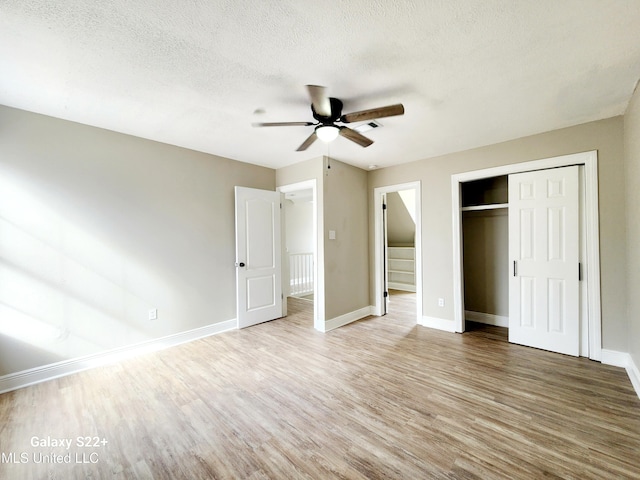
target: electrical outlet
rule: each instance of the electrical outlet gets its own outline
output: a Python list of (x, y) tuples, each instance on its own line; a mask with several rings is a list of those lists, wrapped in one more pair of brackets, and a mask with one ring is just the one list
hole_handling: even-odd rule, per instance
[(148, 315), (149, 320), (156, 320), (158, 317), (158, 310), (154, 308), (149, 310)]
[(438, 306), (440, 307), (444, 307), (445, 303), (445, 302), (444, 298), (439, 298), (438, 301)]

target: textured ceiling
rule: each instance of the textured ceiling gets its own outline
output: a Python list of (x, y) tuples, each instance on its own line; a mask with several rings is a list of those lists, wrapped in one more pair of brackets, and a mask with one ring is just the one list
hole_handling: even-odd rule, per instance
[[(329, 153), (332, 157), (365, 168), (371, 164), (386, 166), (489, 144), (624, 113), (640, 73), (640, 0), (351, 0), (347, 1), (303, 0), (138, 0), (0, 0), (0, 104), (11, 106), (248, 162), (276, 168)], [(403, 102), (405, 116), (380, 119), (383, 127), (367, 133), (376, 143), (365, 149), (341, 137), (328, 146), (318, 141), (305, 152), (294, 152), (313, 127), (251, 128), (251, 122), (312, 120), (305, 84), (327, 85), (330, 94), (343, 100), (347, 112)]]

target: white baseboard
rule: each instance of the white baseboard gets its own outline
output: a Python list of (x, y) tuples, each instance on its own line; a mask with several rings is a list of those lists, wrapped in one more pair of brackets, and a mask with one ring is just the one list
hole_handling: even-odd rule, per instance
[(465, 319), (470, 321), (502, 327), (508, 328), (509, 324), (509, 317), (496, 315), (481, 312), (477, 312), (465, 310)]
[(328, 320), (325, 323), (324, 328), (324, 332), (327, 332), (331, 330), (335, 329), (353, 322), (365, 317), (372, 315), (375, 309), (373, 306), (367, 306), (355, 311), (350, 312)]
[(423, 316), (419, 324), (426, 327), (445, 331), (455, 333), (455, 322), (452, 320), (443, 319), (434, 317)]
[(604, 349), (602, 349), (601, 363), (614, 366), (626, 368), (630, 362), (630, 357), (628, 353)]
[(287, 295), (287, 297), (291, 297), (298, 298), (304, 297), (309, 295), (314, 294), (314, 290), (309, 291), (301, 292), (295, 294), (291, 294)]
[(625, 368), (634, 389), (640, 399), (640, 370), (633, 360), (630, 354), (623, 352), (602, 349), (601, 363), (614, 366)]
[(387, 286), (389, 290), (390, 289), (398, 290), (403, 291), (416, 292), (416, 288), (415, 285), (407, 284), (402, 283), (388, 282)]
[(230, 320), (140, 343), (95, 354), (63, 361), (7, 375), (0, 377), (0, 394), (38, 383), (50, 380), (100, 366), (114, 363), (121, 360), (160, 350), (237, 328), (237, 319)]
[(626, 368), (627, 373), (634, 388), (639, 398), (640, 398), (640, 369), (631, 356), (629, 356), (629, 364)]

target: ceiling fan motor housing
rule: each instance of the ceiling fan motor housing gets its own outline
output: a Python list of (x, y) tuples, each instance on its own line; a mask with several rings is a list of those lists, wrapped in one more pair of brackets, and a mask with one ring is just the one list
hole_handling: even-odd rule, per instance
[(342, 101), (336, 98), (329, 97), (331, 112), (330, 116), (324, 116), (317, 113), (314, 108), (312, 103), (311, 107), (313, 116), (317, 120), (324, 125), (331, 125), (335, 122), (339, 120), (342, 115), (342, 111), (343, 105)]

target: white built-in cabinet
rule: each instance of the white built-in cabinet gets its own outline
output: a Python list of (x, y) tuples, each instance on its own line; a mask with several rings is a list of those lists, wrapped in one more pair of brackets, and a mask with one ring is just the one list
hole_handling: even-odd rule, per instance
[(415, 247), (395, 247), (387, 246), (388, 264), (388, 288), (392, 289), (416, 292), (415, 265)]

